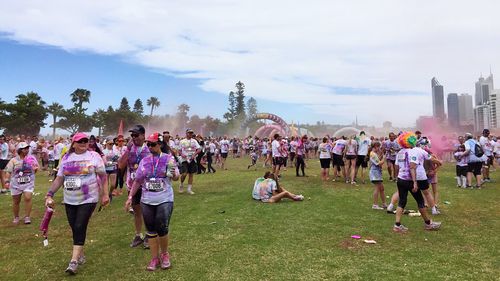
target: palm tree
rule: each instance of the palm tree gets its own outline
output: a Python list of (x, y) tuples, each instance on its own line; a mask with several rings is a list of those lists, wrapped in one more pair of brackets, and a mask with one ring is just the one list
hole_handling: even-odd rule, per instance
[(159, 107), (160, 103), (160, 102), (157, 97), (150, 97), (147, 101), (147, 106), (151, 106), (151, 110), (150, 117), (152, 117), (155, 106), (156, 108)]
[(83, 103), (88, 103), (90, 99), (91, 93), (89, 90), (77, 88), (74, 92), (70, 94), (72, 103), (73, 102), (76, 103), (76, 106), (80, 111), (82, 108)]
[(55, 140), (56, 130), (56, 125), (57, 117), (61, 115), (61, 114), (64, 109), (62, 105), (56, 102), (53, 102), (52, 104), (47, 107), (47, 109), (48, 113), (52, 114), (53, 118), (53, 126), (52, 124), (53, 130), (53, 134), (52, 139)]

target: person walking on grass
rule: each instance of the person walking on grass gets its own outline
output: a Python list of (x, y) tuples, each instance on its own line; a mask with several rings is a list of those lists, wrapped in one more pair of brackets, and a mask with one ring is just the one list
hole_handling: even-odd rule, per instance
[(368, 166), (368, 161), (370, 156), (368, 155), (368, 151), (371, 145), (371, 141), (370, 138), (366, 137), (365, 131), (361, 131), (357, 140), (358, 144), (357, 156), (355, 174), (355, 179), (357, 179), (358, 174), (360, 167), (361, 169), (361, 183), (364, 184), (365, 182), (365, 170)]
[(465, 137), (466, 140), (464, 144), (465, 147), (465, 151), (462, 157), (467, 157), (468, 161), (467, 186), (468, 188), (472, 188), (472, 179), (474, 175), (476, 182), (475, 188), (480, 189), (482, 184), (482, 170), (483, 162), (485, 159), (487, 157), (476, 148), (481, 146), (473, 137), (472, 133), (466, 133)]
[(304, 159), (306, 154), (306, 146), (308, 141), (308, 137), (307, 135), (303, 135), (301, 139), (297, 141), (296, 154), (296, 164), (295, 162), (296, 170), (296, 176), (299, 177), (299, 169), (301, 170), (303, 178), (304, 176), (305, 178), (305, 163)]
[[(372, 209), (381, 210), (387, 208), (383, 182), (382, 168), (385, 161), (385, 159), (381, 151), (381, 143), (377, 141), (372, 144), (370, 150), (369, 156), (370, 166), (369, 177), (374, 186), (373, 198), (373, 202)], [(378, 203), (379, 197), (382, 204), (382, 207)]]
[[(137, 125), (128, 131), (131, 133), (131, 139), (127, 145), (125, 151), (118, 161), (120, 169), (127, 170), (126, 182), (129, 195), (141, 160), (150, 155), (150, 153), (145, 144), (145, 128), (141, 125)], [(145, 249), (149, 247), (147, 235), (142, 239), (142, 227), (143, 223), (140, 203), (141, 193), (140, 189), (134, 196), (131, 204), (132, 208), (128, 211), (134, 214), (134, 221), (135, 235), (129, 247), (136, 247), (142, 244)]]
[(151, 255), (151, 259), (146, 270), (153, 271), (160, 267), (167, 270), (171, 266), (170, 257), (168, 250), (168, 244), (169, 224), (173, 209), (174, 196), (173, 194), (172, 181), (176, 181), (179, 177), (179, 173), (175, 159), (170, 153), (163, 153), (161, 150), (161, 136), (157, 131), (147, 138), (147, 146), (151, 154), (142, 159), (137, 170), (136, 176), (128, 198), (125, 204), (125, 210), (129, 209), (132, 203), (133, 198), (140, 188), (142, 190), (140, 199), (143, 218), (147, 231)]
[(399, 197), (398, 206), (396, 212), (396, 216), (395, 223), (393, 227), (393, 232), (403, 233), (407, 232), (408, 228), (401, 224), (401, 220), (407, 201), (408, 191), (413, 196), (417, 204), (419, 210), (424, 221), (424, 230), (437, 230), (441, 227), (441, 222), (432, 222), (427, 212), (421, 190), (429, 189), (429, 183), (423, 166), (425, 159), (421, 153), (414, 149), (417, 142), (417, 137), (412, 132), (407, 132), (401, 134), (397, 139), (398, 144), (403, 149), (400, 149), (396, 156), (397, 165), (398, 165), (397, 185)]
[(106, 206), (109, 202), (109, 195), (107, 187), (107, 177), (103, 160), (101, 156), (97, 153), (88, 149), (89, 143), (89, 137), (84, 133), (79, 132), (73, 136), (71, 147), (61, 160), (56, 178), (53, 182), (46, 196), (45, 206), (54, 208), (54, 202), (53, 198), (58, 189), (63, 185), (64, 193), (64, 201), (67, 218), (73, 234), (73, 247), (71, 259), (66, 272), (72, 275), (77, 273), (78, 266), (83, 264), (87, 261), (84, 254), (84, 247), (86, 236), (88, 223), (99, 199), (100, 193), (102, 190), (101, 202), (102, 206)]
[(357, 185), (356, 180), (355, 182), (356, 170), (357, 152), (358, 148), (358, 144), (356, 140), (355, 141), (355, 136), (351, 136), (348, 141), (347, 141), (345, 150), (346, 168), (346, 172), (349, 177), (350, 177), (350, 181), (351, 185)]
[(188, 178), (187, 193), (191, 195), (196, 194), (192, 191), (192, 187), (194, 178), (194, 174), (197, 173), (197, 166), (196, 159), (197, 155), (201, 152), (201, 148), (199, 144), (194, 137), (194, 131), (191, 129), (186, 129), (186, 138), (182, 139), (179, 144), (179, 153), (182, 160), (181, 169), (182, 176), (181, 177), (181, 181), (179, 189), (179, 193), (184, 193), (184, 182), (187, 176)]
[(37, 159), (32, 155), (28, 155), (30, 147), (26, 142), (20, 142), (17, 146), (17, 156), (11, 159), (6, 166), (4, 172), (4, 177), (3, 181), (8, 189), (9, 187), (13, 201), (13, 213), (14, 215), (13, 224), (17, 225), (19, 222), (20, 203), (22, 195), (24, 197), (25, 211), (24, 224), (30, 224), (31, 222), (30, 216), (32, 208), (32, 200), (35, 184), (35, 174), (38, 170), (39, 167)]

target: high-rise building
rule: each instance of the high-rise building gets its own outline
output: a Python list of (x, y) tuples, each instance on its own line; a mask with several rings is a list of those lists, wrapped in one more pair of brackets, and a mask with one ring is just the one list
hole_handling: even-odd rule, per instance
[(500, 128), (500, 119), (499, 121), (500, 115), (500, 89), (493, 89), (490, 93), (490, 122), (491, 128)]
[(447, 97), (447, 104), (448, 124), (453, 128), (457, 128), (459, 125), (459, 102), (458, 95), (455, 93), (449, 93)]
[(468, 94), (462, 94), (458, 96), (459, 116), (459, 125), (462, 126), (469, 126), (474, 125), (474, 118), (473, 101), (472, 96)]
[(481, 76), (475, 84), (475, 105), (481, 105), (486, 104), (489, 102), (490, 98), (490, 94), (493, 90), (494, 89), (493, 80), (493, 76), (490, 72), (490, 74), (486, 79)]
[(439, 84), (438, 80), (434, 77), (431, 80), (432, 95), (433, 115), (436, 118), (441, 121), (445, 119), (444, 104), (444, 91), (443, 86)]
[(474, 129), (476, 132), (480, 132), (485, 128), (489, 129), (490, 127), (490, 105), (486, 104), (482, 105), (480, 105), (475, 107), (474, 109), (475, 121), (474, 125)]

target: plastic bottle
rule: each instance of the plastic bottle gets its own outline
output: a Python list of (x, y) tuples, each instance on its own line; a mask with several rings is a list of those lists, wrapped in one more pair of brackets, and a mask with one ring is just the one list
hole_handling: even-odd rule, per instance
[(51, 207), (47, 207), (45, 212), (44, 216), (40, 225), (40, 231), (42, 231), (44, 237), (48, 236), (47, 235), (49, 224), (52, 217), (54, 211)]

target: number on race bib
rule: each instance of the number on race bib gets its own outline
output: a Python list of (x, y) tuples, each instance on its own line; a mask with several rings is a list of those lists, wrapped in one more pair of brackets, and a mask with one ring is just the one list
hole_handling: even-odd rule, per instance
[(17, 178), (17, 183), (20, 184), (26, 184), (30, 182), (31, 181), (31, 177), (29, 176), (22, 176)]
[(77, 177), (66, 177), (64, 181), (64, 188), (69, 191), (73, 191), (81, 189), (81, 179)]
[(164, 182), (160, 179), (148, 179), (145, 184), (146, 189), (151, 192), (160, 192), (164, 190)]

